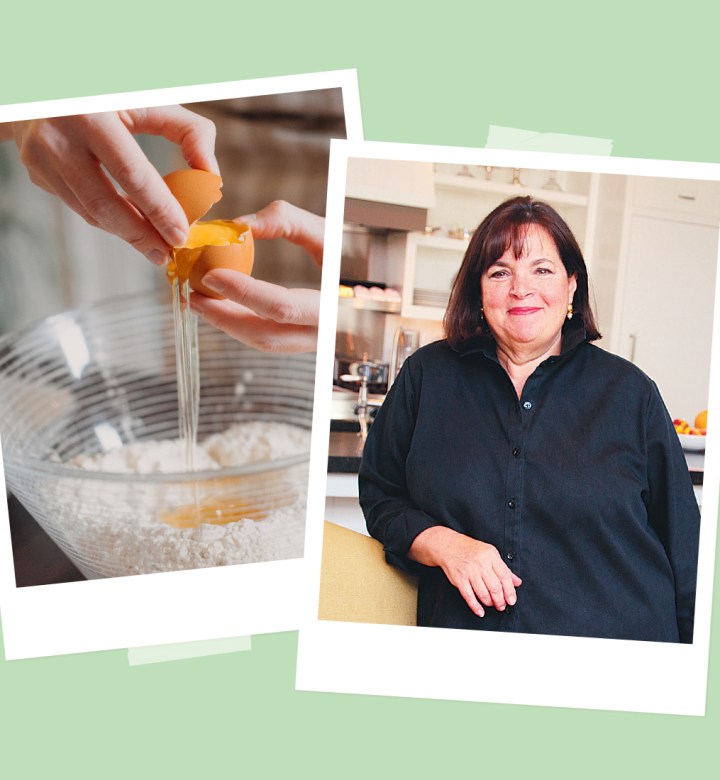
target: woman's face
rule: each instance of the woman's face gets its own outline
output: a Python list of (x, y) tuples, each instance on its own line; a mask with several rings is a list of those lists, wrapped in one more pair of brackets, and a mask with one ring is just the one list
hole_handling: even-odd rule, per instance
[(554, 241), (543, 227), (532, 225), (528, 228), (521, 256), (515, 258), (511, 247), (487, 269), (481, 279), (481, 296), (485, 319), (499, 346), (505, 351), (531, 353), (535, 356), (560, 351), (560, 332), (577, 285), (576, 276), (568, 276)]

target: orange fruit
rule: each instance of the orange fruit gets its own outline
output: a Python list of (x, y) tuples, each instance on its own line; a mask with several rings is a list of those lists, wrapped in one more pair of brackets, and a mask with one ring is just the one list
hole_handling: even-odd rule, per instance
[(703, 429), (707, 429), (707, 419), (708, 411), (703, 409), (696, 417), (694, 423), (695, 428)]

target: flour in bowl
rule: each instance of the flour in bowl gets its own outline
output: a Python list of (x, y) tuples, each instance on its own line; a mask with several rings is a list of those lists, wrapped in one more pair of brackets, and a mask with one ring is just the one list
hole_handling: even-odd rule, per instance
[[(71, 555), (86, 576), (119, 576), (302, 557), (307, 496), (307, 463), (242, 477), (202, 479), (193, 492), (191, 484), (183, 481), (101, 480), (102, 473), (141, 475), (183, 472), (184, 444), (179, 440), (137, 442), (103, 453), (78, 456), (71, 464), (98, 473), (99, 480), (78, 479), (72, 487), (66, 486), (58, 506), (57, 522), (63, 538), (57, 540)], [(195, 460), (196, 470), (211, 471), (295, 456), (309, 452), (311, 431), (285, 423), (261, 421), (236, 424), (198, 444)], [(194, 518), (191, 495), (203, 509), (203, 515), (212, 521), (180, 528), (176, 519)]]

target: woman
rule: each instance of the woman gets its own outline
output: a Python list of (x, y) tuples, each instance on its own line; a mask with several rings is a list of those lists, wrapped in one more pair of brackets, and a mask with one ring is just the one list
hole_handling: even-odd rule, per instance
[(699, 515), (683, 451), (655, 384), (634, 365), (591, 344), (600, 337), (589, 303), (587, 271), (579, 246), (562, 218), (548, 205), (522, 196), (501, 204), (480, 224), (470, 243), (454, 285), (445, 320), (446, 339), (419, 349), (404, 365), (370, 431), (360, 471), (360, 500), (370, 533), (382, 542), (389, 562), (419, 577), (418, 625), (692, 643)]

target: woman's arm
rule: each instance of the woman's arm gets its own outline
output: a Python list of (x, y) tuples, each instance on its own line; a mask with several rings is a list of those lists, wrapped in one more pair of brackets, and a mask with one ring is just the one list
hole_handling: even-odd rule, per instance
[(483, 606), (493, 606), (502, 612), (508, 605), (514, 605), (517, 600), (516, 588), (522, 584), (522, 580), (509, 569), (494, 546), (442, 526), (435, 526), (419, 534), (412, 543), (408, 554), (411, 559), (428, 566), (438, 566), (442, 568), (447, 578), (458, 590), (472, 611), (479, 617), (483, 617), (485, 613)]
[(515, 590), (522, 582), (502, 560), (496, 547), (451, 529), (415, 506), (409, 494), (405, 469), (416, 421), (421, 380), (421, 371), (412, 358), (406, 362), (371, 427), (365, 447), (359, 476), (360, 500), (370, 534), (384, 543), (387, 561), (411, 574), (420, 575), (426, 567), (441, 567), (450, 582), (457, 588), (472, 611), (481, 618), (484, 614), (483, 605), (503, 610), (507, 604), (514, 604), (517, 599)]
[(680, 641), (684, 643), (692, 643), (693, 633), (699, 538), (700, 515), (685, 457), (671, 420), (658, 391), (654, 388), (646, 418), (649, 495), (647, 501), (649, 520), (665, 548), (675, 578), (676, 610)]

